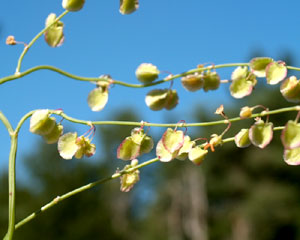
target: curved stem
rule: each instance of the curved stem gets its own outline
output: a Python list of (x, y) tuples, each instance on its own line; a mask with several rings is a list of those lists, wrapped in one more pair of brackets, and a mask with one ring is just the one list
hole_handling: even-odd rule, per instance
[(113, 174), (109, 177), (105, 178), (99, 180), (88, 184), (73, 190), (61, 196), (58, 196), (50, 202), (42, 207), (37, 211), (33, 213), (16, 224), (15, 229), (17, 229), (32, 220), (38, 215), (52, 207), (60, 202), (73, 196), (77, 194), (92, 188), (98, 185), (114, 179), (118, 178), (124, 174), (129, 173), (137, 169), (144, 167), (160, 160), (158, 158), (154, 158), (129, 169), (118, 172)]
[(32, 39), (30, 43), (26, 46), (25, 47), (18, 60), (18, 62), (16, 70), (16, 74), (17, 76), (20, 72), (21, 64), (25, 55), (33, 44), (35, 43), (37, 39), (43, 35), (52, 25), (56, 23), (68, 13), (69, 11), (65, 10), (60, 16), (59, 15), (56, 19), (52, 24), (50, 24), (41, 31)]
[(9, 167), (8, 171), (9, 181), (9, 218), (7, 234), (6, 233), (5, 239), (10, 240), (14, 237), (13, 236), (15, 228), (15, 178), (15, 162), (17, 147), (17, 135), (14, 131), (10, 123), (4, 114), (0, 111), (0, 119), (8, 130), (11, 140), (11, 144), (9, 158)]
[[(216, 121), (197, 123), (167, 123), (163, 124), (157, 123), (141, 122), (119, 121), (89, 121), (77, 119), (69, 116), (61, 111), (55, 110), (50, 110), (50, 113), (62, 116), (65, 119), (71, 122), (80, 124), (89, 125), (93, 124), (94, 125), (118, 125), (135, 126), (139, 126), (144, 125), (142, 126), (164, 127), (200, 127), (217, 125), (224, 124), (228, 124), (228, 122), (234, 122), (244, 120), (239, 117), (238, 117), (227, 119)], [(274, 110), (270, 111), (264, 111), (260, 113), (252, 114), (251, 118), (260, 117), (282, 113), (292, 111), (298, 111), (300, 110), (300, 106), (291, 106), (293, 107), (288, 107)]]
[[(56, 72), (69, 78), (81, 81), (97, 82), (100, 81), (111, 81), (106, 78), (92, 77), (84, 77), (72, 74), (62, 70), (53, 66), (45, 65), (41, 65), (29, 69), (23, 72), (5, 77), (0, 79), (0, 84), (20, 78), (21, 78), (33, 72), (40, 70), (49, 70), (55, 72)], [(187, 75), (206, 70), (212, 69), (211, 65), (208, 67), (198, 68), (192, 69), (182, 73), (174, 75), (171, 77), (167, 77), (164, 79), (147, 84), (132, 84), (117, 80), (113, 80), (113, 83), (119, 85), (127, 87), (136, 88), (142, 88), (156, 85), (161, 84), (165, 82), (171, 81), (177, 78), (179, 78)], [(224, 64), (216, 65), (215, 64), (214, 69), (230, 67), (241, 66), (247, 66), (250, 64), (246, 63), (231, 63), (229, 64)]]
[[(29, 69), (23, 72), (1, 78), (0, 80), (0, 84), (20, 78), (25, 76), (36, 71), (43, 70), (49, 70), (60, 74), (69, 78), (81, 81), (97, 82), (100, 81), (110, 81), (106, 78), (94, 77), (85, 77), (72, 74), (68, 72), (62, 70), (53, 66), (45, 65), (39, 65), (41, 66), (36, 66)], [(113, 80), (113, 83), (119, 85), (126, 87), (137, 88), (143, 88), (158, 85), (187, 75), (206, 70), (213, 69), (210, 65), (209, 67), (198, 68), (192, 69), (182, 73), (174, 75), (171, 77), (167, 77), (161, 80), (157, 81), (147, 84), (132, 84), (117, 80)], [(249, 66), (249, 63), (231, 63), (227, 64), (214, 65), (214, 69), (241, 66)], [(287, 69), (300, 71), (300, 68), (295, 67), (291, 66), (287, 66)], [(230, 82), (229, 80), (225, 80), (221, 83), (226, 83)]]

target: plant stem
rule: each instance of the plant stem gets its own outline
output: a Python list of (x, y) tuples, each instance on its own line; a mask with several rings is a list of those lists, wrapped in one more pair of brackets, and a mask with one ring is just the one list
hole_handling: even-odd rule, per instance
[(33, 44), (37, 41), (37, 39), (43, 35), (52, 25), (56, 23), (68, 13), (69, 11), (65, 10), (60, 16), (59, 15), (56, 19), (52, 24), (50, 24), (41, 31), (32, 39), (30, 43), (26, 46), (25, 47), (18, 60), (18, 62), (15, 74), (17, 75), (21, 73), (20, 72), (21, 64), (25, 55)]
[(9, 167), (8, 171), (9, 185), (9, 213), (8, 230), (6, 235), (4, 239), (7, 240), (12, 240), (15, 228), (15, 189), (16, 191), (15, 182), (16, 179), (15, 174), (15, 163), (17, 147), (17, 134), (13, 129), (10, 123), (4, 114), (0, 111), (0, 119), (3, 123), (7, 129), (9, 133), (11, 141), (11, 144), (9, 158)]
[[(228, 122), (234, 122), (244, 120), (239, 117), (228, 119), (216, 121), (197, 123), (167, 123), (163, 124), (159, 123), (137, 122), (123, 121), (87, 121), (74, 118), (71, 117), (61, 111), (54, 110), (50, 110), (51, 114), (56, 114), (61, 116), (65, 119), (71, 122), (80, 124), (89, 125), (93, 124), (94, 125), (118, 125), (135, 126), (139, 126), (144, 125), (142, 126), (163, 127), (200, 127), (217, 125), (224, 124), (228, 124)], [(291, 106), (293, 107), (288, 107), (274, 110), (270, 111), (263, 111), (260, 113), (252, 114), (251, 118), (260, 117), (282, 113), (292, 111), (298, 111), (300, 110), (300, 106)]]
[(137, 169), (144, 167), (160, 160), (158, 158), (154, 158), (129, 169), (118, 172), (113, 174), (109, 177), (101, 179), (78, 188), (61, 196), (58, 196), (50, 202), (42, 207), (38, 210), (16, 224), (15, 229), (17, 229), (35, 218), (36, 216), (52, 207), (60, 202), (73, 196), (77, 194), (92, 188), (100, 184), (102, 184), (108, 181), (118, 178), (124, 174), (129, 173)]
[[(72, 74), (62, 70), (53, 66), (45, 65), (39, 65), (41, 66), (36, 66), (27, 70), (23, 72), (5, 77), (0, 79), (0, 84), (20, 78), (21, 78), (33, 72), (40, 70), (48, 70), (59, 73), (60, 74), (72, 79), (83, 81), (95, 82), (102, 81), (110, 81), (106, 78), (94, 77), (84, 77)], [(132, 84), (116, 80), (112, 80), (114, 84), (121, 85), (126, 87), (137, 88), (141, 88), (148, 87), (160, 84), (166, 82), (191, 74), (198, 72), (204, 71), (205, 70), (212, 69), (211, 65), (210, 67), (197, 68), (189, 70), (180, 74), (173, 75), (172, 77), (167, 77), (161, 80), (157, 81), (147, 84)], [(215, 64), (214, 69), (231, 67), (240, 66), (247, 66), (250, 64), (246, 63), (230, 63), (228, 64), (224, 64), (216, 65)]]

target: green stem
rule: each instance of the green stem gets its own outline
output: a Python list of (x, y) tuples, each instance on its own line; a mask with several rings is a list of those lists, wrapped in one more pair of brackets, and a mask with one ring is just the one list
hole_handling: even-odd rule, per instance
[[(121, 121), (87, 121), (74, 118), (69, 116), (61, 111), (54, 110), (50, 110), (51, 113), (56, 114), (61, 116), (65, 119), (71, 122), (81, 124), (88, 125), (90, 126), (91, 124), (96, 125), (118, 125), (135, 126), (139, 126), (144, 125), (142, 126), (163, 127), (200, 127), (217, 125), (224, 124), (228, 124), (228, 122), (234, 122), (244, 120), (239, 117), (228, 119), (216, 121), (197, 123), (168, 123), (164, 124), (156, 123), (141, 122)], [(298, 111), (300, 110), (300, 106), (291, 106), (293, 107), (288, 107), (274, 110), (270, 111), (264, 111), (260, 113), (252, 114), (251, 118), (260, 117), (293, 111)]]
[(11, 141), (11, 144), (9, 158), (9, 167), (8, 171), (9, 185), (9, 215), (8, 228), (7, 233), (4, 239), (7, 240), (12, 240), (15, 228), (15, 195), (16, 191), (15, 182), (16, 178), (15, 175), (15, 163), (17, 147), (17, 134), (13, 129), (10, 123), (4, 114), (0, 111), (0, 119), (3, 123), (7, 129), (9, 133)]
[(52, 25), (56, 23), (68, 13), (69, 11), (65, 10), (60, 16), (59, 15), (56, 19), (52, 24), (50, 24), (41, 31), (32, 39), (30, 43), (26, 46), (25, 47), (18, 60), (18, 62), (16, 70), (16, 75), (20, 74), (20, 70), (23, 59), (25, 55), (33, 44), (37, 41), (37, 39), (43, 35)]
[[(45, 65), (41, 65), (29, 69), (21, 73), (16, 74), (5, 77), (0, 79), (0, 84), (20, 78), (21, 78), (33, 72), (40, 70), (49, 70), (55, 72), (56, 72), (69, 78), (81, 81), (97, 82), (100, 81), (110, 81), (106, 78), (92, 77), (84, 77), (75, 75), (62, 70), (53, 66)], [(142, 88), (156, 85), (176, 79), (187, 75), (206, 70), (212, 69), (211, 65), (208, 67), (198, 68), (187, 71), (180, 74), (173, 75), (172, 77), (167, 77), (164, 79), (147, 84), (132, 84), (116, 80), (113, 80), (113, 83), (119, 85), (127, 87), (138, 88)], [(248, 63), (231, 63), (229, 64), (224, 64), (216, 65), (215, 64), (214, 69), (230, 67), (241, 66), (248, 66)]]
[[(23, 72), (19, 72), (16, 74), (4, 77), (0, 79), (0, 84), (17, 79), (21, 78), (27, 75), (36, 71), (43, 70), (49, 70), (75, 80), (92, 82), (105, 81), (110, 81), (106, 78), (94, 77), (84, 77), (72, 74), (62, 70), (53, 66), (45, 65), (39, 65), (41, 66), (36, 66), (29, 69)], [(198, 68), (192, 69), (182, 73), (174, 75), (171, 77), (167, 77), (161, 80), (156, 81), (148, 84), (132, 84), (117, 80), (113, 80), (113, 83), (119, 85), (126, 87), (137, 88), (143, 88), (158, 85), (187, 75), (206, 70), (212, 69), (210, 65), (209, 67)], [(215, 69), (240, 66), (249, 66), (249, 63), (231, 63), (227, 64), (216, 65), (212, 68)], [(287, 66), (287, 69), (300, 71), (300, 68), (295, 67), (291, 66)], [(230, 81), (222, 81), (222, 83), (226, 83)]]
[(36, 216), (52, 207), (60, 202), (73, 196), (77, 194), (92, 188), (100, 184), (102, 184), (108, 181), (118, 178), (123, 175), (123, 174), (128, 173), (146, 166), (158, 161), (160, 160), (158, 158), (154, 158), (129, 169), (118, 172), (113, 174), (109, 177), (101, 179), (78, 188), (61, 196), (58, 196), (50, 202), (42, 207), (37, 211), (33, 213), (16, 224), (15, 229), (17, 229), (34, 219)]

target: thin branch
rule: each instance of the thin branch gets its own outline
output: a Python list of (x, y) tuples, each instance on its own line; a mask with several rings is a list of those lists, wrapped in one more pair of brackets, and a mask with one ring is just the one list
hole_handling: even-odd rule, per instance
[(141, 168), (151, 164), (160, 160), (158, 158), (154, 158), (129, 169), (118, 172), (113, 174), (109, 177), (105, 178), (99, 180), (88, 184), (73, 190), (61, 196), (58, 196), (50, 202), (42, 207), (37, 211), (25, 218), (15, 225), (15, 229), (17, 229), (34, 219), (37, 216), (43, 212), (44, 212), (50, 208), (64, 200), (69, 198), (75, 195), (99, 185), (111, 180), (118, 178), (124, 174), (129, 173), (133, 171)]
[(14, 74), (18, 75), (20, 74), (20, 70), (23, 59), (25, 55), (33, 44), (37, 41), (37, 39), (43, 35), (52, 25), (56, 23), (68, 13), (69, 11), (65, 10), (60, 16), (58, 16), (54, 22), (50, 24), (37, 34), (31, 41), (28, 45), (26, 45), (18, 60), (17, 68), (16, 69), (16, 73)]

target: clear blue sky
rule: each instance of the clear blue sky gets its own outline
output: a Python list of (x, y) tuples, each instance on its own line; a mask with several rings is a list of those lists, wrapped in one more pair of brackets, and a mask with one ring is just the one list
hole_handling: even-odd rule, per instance
[[(65, 43), (59, 48), (49, 48), (42, 38), (32, 47), (24, 59), (21, 71), (42, 64), (53, 65), (77, 75), (95, 77), (104, 74), (109, 74), (115, 79), (137, 84), (134, 73), (137, 66), (143, 62), (150, 62), (156, 65), (162, 70), (179, 73), (195, 67), (201, 63), (212, 63), (247, 62), (252, 51), (261, 50), (267, 56), (278, 58), (286, 52), (293, 54), (296, 66), (300, 66), (299, 30), (300, 22), (299, 14), (300, 2), (295, 0), (287, 1), (240, 1), (162, 0), (140, 1), (140, 9), (132, 15), (124, 16), (119, 13), (119, 0), (111, 0), (93, 1), (87, 0), (83, 10), (79, 12), (69, 14), (62, 20), (65, 24)], [(163, 121), (168, 111), (154, 112), (145, 107), (144, 96), (151, 88), (138, 90), (117, 86), (111, 89), (109, 102), (103, 111), (94, 113), (90, 110), (86, 102), (87, 95), (94, 87), (91, 83), (75, 81), (43, 69), (21, 79), (0, 85), (0, 109), (15, 126), (22, 116), (33, 109), (46, 108), (54, 109), (61, 108), (68, 114), (74, 117), (89, 120), (109, 120), (113, 112), (123, 106), (137, 108), (145, 121), (154, 122)], [(29, 42), (43, 27), (46, 18), (51, 11), (58, 15), (63, 11), (60, 0), (2, 1), (0, 13), (0, 77), (13, 74), (22, 48), (21, 44), (13, 47), (5, 45), (5, 38), (9, 35), (14, 35), (18, 41)], [(191, 105), (205, 102), (214, 109), (221, 103), (229, 104), (232, 99), (228, 92), (228, 85), (222, 86), (219, 91), (206, 93), (202, 91), (194, 93), (187, 93), (176, 80), (174, 87), (179, 91), (180, 105), (170, 113), (180, 119), (191, 120)], [(28, 132), (29, 123), (27, 122), (20, 133), (18, 157), (30, 153), (39, 137)], [(6, 171), (9, 148), (9, 138), (5, 128), (0, 124), (1, 151), (0, 156), (0, 170)], [(232, 69), (220, 72), (223, 79), (229, 78)], [(170, 86), (166, 84), (162, 88)]]

